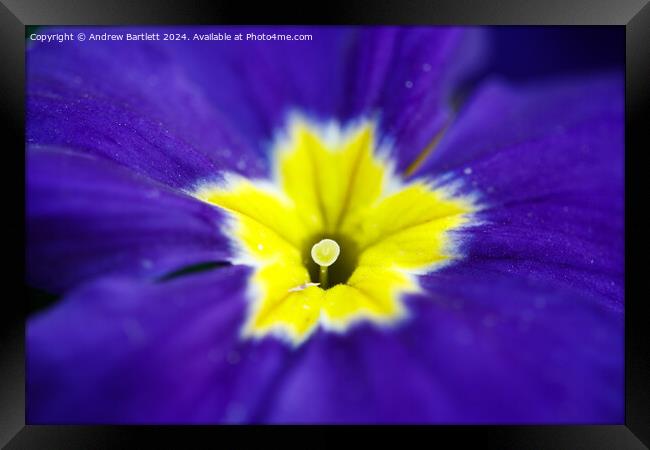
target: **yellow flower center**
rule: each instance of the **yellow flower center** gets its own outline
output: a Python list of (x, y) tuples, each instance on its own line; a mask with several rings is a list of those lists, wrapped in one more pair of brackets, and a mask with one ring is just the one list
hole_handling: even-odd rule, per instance
[(476, 208), (470, 199), (453, 195), (422, 180), (404, 184), (393, 174), (387, 161), (376, 154), (375, 126), (369, 122), (361, 123), (345, 132), (333, 127), (323, 130), (303, 120), (295, 119), (289, 125), (287, 134), (274, 153), (276, 174), (274, 183), (249, 180), (231, 174), (225, 183), (201, 185), (192, 195), (228, 211), (233, 219), (226, 230), (236, 243), (242, 261), (255, 267), (250, 290), (250, 307), (242, 335), (248, 337), (264, 337), (272, 334), (286, 338), (296, 345), (301, 343), (319, 326), (330, 331), (343, 332), (359, 321), (369, 321), (378, 325), (389, 325), (405, 317), (403, 294), (419, 292), (416, 275), (432, 271), (458, 257), (449, 232), (467, 223)]

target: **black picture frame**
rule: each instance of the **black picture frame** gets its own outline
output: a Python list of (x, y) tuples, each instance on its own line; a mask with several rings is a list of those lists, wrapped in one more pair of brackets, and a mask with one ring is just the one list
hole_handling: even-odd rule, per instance
[[(6, 131), (3, 136), (4, 236), (7, 240), (5, 282), (15, 283), (15, 289), (5, 289), (0, 312), (2, 318), (0, 356), (0, 444), (9, 449), (40, 448), (130, 448), (162, 437), (166, 448), (189, 447), (187, 440), (213, 447), (226, 433), (242, 438), (276, 431), (285, 427), (234, 427), (38, 426), (25, 424), (25, 400), (24, 335), (26, 290), (24, 284), (25, 199), (24, 192), (24, 122), (25, 25), (208, 24), (253, 24), (274, 21), (286, 24), (414, 24), (447, 25), (616, 25), (626, 27), (626, 236), (625, 423), (620, 425), (566, 426), (450, 426), (408, 427), (410, 432), (431, 434), (432, 442), (454, 441), (460, 447), (467, 443), (498, 448), (555, 448), (635, 449), (650, 446), (650, 343), (648, 302), (641, 283), (648, 264), (642, 252), (649, 242), (642, 220), (648, 176), (643, 174), (646, 166), (638, 161), (650, 148), (650, 136), (646, 122), (650, 97), (650, 7), (648, 0), (553, 0), (539, 1), (503, 0), (428, 1), (424, 0), (323, 2), (323, 7), (298, 8), (269, 2), (248, 6), (246, 2), (216, 1), (173, 2), (164, 0), (154, 2), (102, 0), (2, 0), (0, 7), (0, 34), (2, 45), (1, 97), (0, 108)], [(348, 427), (311, 427), (299, 427), (307, 432), (309, 442), (323, 443), (330, 429), (349, 431)], [(373, 427), (372, 433), (381, 438), (392, 428)]]

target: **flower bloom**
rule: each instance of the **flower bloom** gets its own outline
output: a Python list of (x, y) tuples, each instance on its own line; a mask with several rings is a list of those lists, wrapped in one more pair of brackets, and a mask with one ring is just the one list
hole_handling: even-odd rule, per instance
[(27, 414), (29, 423), (355, 423), (378, 422), (441, 423), (619, 423), (623, 418), (623, 79), (620, 73), (511, 86), (498, 80), (484, 81), (454, 109), (451, 94), (482, 54), (482, 39), (472, 30), (448, 28), (285, 28), (283, 32), (313, 35), (305, 41), (194, 41), (192, 35), (225, 31), (221, 28), (164, 30), (187, 35), (188, 41), (155, 42), (94, 41), (33, 45), (28, 51), (27, 157), (28, 283), (61, 298), (29, 319), (27, 327)]

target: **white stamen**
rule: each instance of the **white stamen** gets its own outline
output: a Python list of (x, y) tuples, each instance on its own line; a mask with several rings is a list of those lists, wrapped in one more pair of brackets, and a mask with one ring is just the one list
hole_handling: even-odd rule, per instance
[(331, 239), (323, 239), (312, 247), (311, 252), (312, 259), (320, 266), (319, 279), (321, 288), (326, 289), (329, 287), (328, 276), (328, 267), (332, 265), (337, 259), (340, 253), (340, 248), (337, 242)]
[(312, 259), (321, 267), (329, 267), (336, 261), (340, 253), (340, 248), (337, 242), (331, 239), (323, 239), (312, 247), (311, 252)]

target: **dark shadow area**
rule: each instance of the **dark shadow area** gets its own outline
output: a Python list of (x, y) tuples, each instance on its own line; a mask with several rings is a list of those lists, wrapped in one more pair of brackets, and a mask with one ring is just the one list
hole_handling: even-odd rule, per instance
[(28, 315), (31, 315), (46, 309), (54, 304), (58, 300), (60, 296), (56, 294), (53, 294), (43, 290), (31, 287), (27, 287), (28, 295)]
[(186, 267), (167, 274), (157, 279), (158, 282), (163, 282), (167, 281), (187, 275), (206, 271), (217, 268), (229, 266), (232, 265), (228, 262), (221, 261), (217, 262), (210, 262), (197, 264)]

